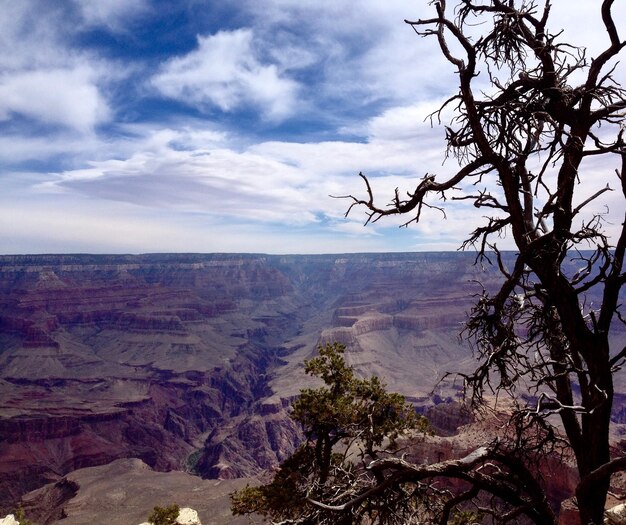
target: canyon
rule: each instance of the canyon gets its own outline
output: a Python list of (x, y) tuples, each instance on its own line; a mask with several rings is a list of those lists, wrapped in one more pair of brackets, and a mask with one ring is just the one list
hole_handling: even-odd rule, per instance
[[(289, 405), (301, 388), (317, 384), (304, 373), (303, 361), (314, 356), (318, 345), (337, 341), (346, 345), (346, 360), (362, 376), (379, 375), (391, 390), (404, 394), (420, 412), (427, 413), (440, 435), (453, 434), (458, 426), (469, 421), (455, 408), (463, 385), (453, 375), (442, 380), (446, 373), (468, 371), (474, 364), (471, 349), (459, 336), (475, 294), (498, 283), (497, 271), (474, 264), (474, 255), (466, 253), (396, 253), (382, 254), (314, 255), (196, 254), (0, 256), (0, 514), (9, 512), (30, 491), (46, 490), (57, 513), (44, 516), (31, 494), (24, 499), (41, 524), (53, 523), (71, 508), (79, 487), (97, 475), (107, 480), (113, 464), (116, 477), (136, 476), (137, 471), (219, 480), (223, 487), (239, 487), (243, 481), (273, 469), (290, 455), (302, 437), (289, 415)], [(616, 401), (616, 433), (621, 433), (626, 403), (620, 395)], [(617, 391), (626, 392), (624, 380), (619, 378)], [(228, 489), (219, 496), (226, 502)]]

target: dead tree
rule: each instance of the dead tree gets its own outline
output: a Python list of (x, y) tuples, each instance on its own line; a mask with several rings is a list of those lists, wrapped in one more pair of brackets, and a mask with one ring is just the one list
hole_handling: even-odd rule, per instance
[[(366, 175), (366, 199), (349, 195), (353, 206), (366, 207), (370, 223), (390, 215), (410, 214), (407, 224), (419, 221), (424, 207), (435, 206), (437, 198), (447, 200), (449, 210), (457, 199), (469, 201), (487, 217), (484, 224), (471, 233), (462, 247), (476, 247), (479, 261), (489, 260), (498, 265), (504, 277), (499, 291), (482, 291), (471, 314), (467, 330), (475, 343), (479, 359), (475, 372), (465, 378), (471, 400), (478, 405), (486, 392), (518, 394), (522, 382), (535, 394), (533, 405), (520, 403), (514, 415), (526, 433), (534, 426), (545, 430), (556, 441), (559, 432), (552, 432), (554, 417), (559, 418), (564, 438), (575, 459), (580, 478), (575, 494), (582, 524), (601, 523), (611, 475), (626, 468), (626, 457), (610, 457), (609, 436), (614, 389), (613, 377), (626, 357), (626, 348), (611, 348), (610, 339), (616, 324), (625, 323), (620, 310), (620, 291), (626, 279), (623, 265), (626, 242), (626, 221), (612, 238), (607, 235), (602, 212), (591, 212), (613, 191), (626, 198), (626, 147), (623, 139), (626, 92), (615, 77), (618, 56), (625, 46), (612, 15), (613, 0), (604, 0), (598, 6), (606, 35), (606, 47), (596, 57), (588, 57), (585, 49), (560, 40), (562, 35), (549, 29), (550, 1), (541, 6), (533, 0), (460, 0), (452, 10), (444, 0), (436, 0), (433, 18), (407, 21), (419, 36), (436, 38), (443, 56), (456, 70), (460, 89), (430, 118), (440, 122), (446, 118), (447, 163), (459, 164), (453, 175), (443, 178), (427, 173), (405, 197), (397, 190), (390, 205), (378, 206)], [(511, 235), (518, 250), (513, 263), (508, 265), (493, 240), (503, 235)], [(590, 159), (605, 159), (605, 175), (598, 176), (586, 167)], [(576, 273), (566, 269), (573, 259), (580, 266)]]

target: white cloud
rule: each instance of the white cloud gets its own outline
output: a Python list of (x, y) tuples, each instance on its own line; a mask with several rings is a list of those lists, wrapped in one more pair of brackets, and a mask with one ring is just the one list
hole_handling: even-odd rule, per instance
[(96, 155), (100, 142), (94, 141), (92, 136), (88, 141), (83, 136), (77, 137), (75, 133), (59, 133), (52, 137), (9, 134), (0, 134), (0, 162), (8, 165), (17, 164), (25, 161), (49, 159), (63, 155), (73, 157), (78, 163), (82, 156)]
[(91, 133), (98, 124), (108, 121), (111, 115), (111, 110), (102, 90), (111, 78), (120, 74), (109, 63), (84, 51), (72, 47), (68, 39), (76, 30), (77, 23), (63, 7), (61, 3), (41, 3), (25, 0), (18, 2), (5, 2), (0, 8), (0, 120), (10, 120), (16, 115), (22, 115), (39, 122), (71, 128), (82, 133)]
[(352, 220), (347, 220), (343, 222), (339, 222), (335, 223), (332, 227), (333, 230), (343, 234), (348, 234), (352, 236), (363, 236), (370, 237), (383, 235), (374, 228), (364, 226), (363, 222), (359, 222)]
[[(67, 171), (38, 186), (40, 191), (75, 192), (97, 198), (121, 202), (129, 202), (143, 206), (275, 222), (288, 221), (292, 224), (315, 223), (315, 214), (319, 208), (308, 206), (307, 187), (312, 196), (320, 197), (304, 172), (288, 165), (250, 152), (237, 152), (226, 148), (214, 147), (208, 151), (205, 143), (201, 149), (188, 148), (199, 139), (189, 132), (180, 133), (172, 130), (163, 130), (146, 138), (136, 145), (137, 151), (124, 160), (108, 160), (89, 163), (91, 167)], [(186, 150), (175, 146), (185, 144)]]
[(84, 21), (87, 25), (104, 26), (115, 31), (122, 30), (127, 22), (145, 12), (149, 7), (147, 0), (73, 0), (77, 8), (79, 8)]
[[(268, 54), (290, 54), (307, 53), (303, 64), (315, 64), (314, 80), (306, 94), (310, 107), (355, 110), (359, 104), (377, 104), (381, 107), (404, 106), (449, 96), (456, 91), (455, 68), (443, 58), (435, 37), (419, 38), (403, 19), (429, 18), (435, 15), (435, 8), (427, 2), (416, 2), (409, 0), (363, 0), (355, 9), (353, 3), (343, 1), (321, 0), (314, 2), (304, 2), (297, 0), (246, 0), (243, 4), (251, 19), (258, 45)], [(564, 38), (573, 43), (588, 46), (592, 57), (608, 43), (608, 37), (602, 26), (599, 6), (593, 2), (580, 2), (573, 10), (569, 2), (553, 2), (550, 27), (555, 33), (566, 27)], [(626, 5), (617, 1), (613, 9), (617, 22), (626, 16)], [(487, 82), (486, 71), (481, 67), (482, 75), (478, 82)], [(453, 17), (454, 2), (447, 7)], [(479, 24), (475, 29), (478, 33), (483, 26)], [(623, 73), (619, 80), (626, 81)], [(288, 31), (292, 38), (284, 36)]]
[[(432, 8), (423, 3), (416, 3), (409, 0), (367, 0), (360, 2), (357, 9), (351, 2), (322, 0), (314, 2), (303, 2), (295, 0), (270, 0), (262, 2), (248, 0), (244, 5), (254, 22), (255, 34), (262, 48), (271, 55), (278, 48), (288, 48), (291, 54), (307, 53), (308, 63), (317, 65), (308, 95), (312, 107), (333, 104), (353, 108), (359, 104), (377, 102), (394, 105), (406, 105), (418, 99), (428, 99), (433, 92), (439, 98), (443, 85), (450, 79), (444, 75), (450, 68), (438, 59), (435, 39), (419, 39), (408, 25), (402, 21), (406, 18), (413, 18), (432, 13)], [(291, 39), (283, 35), (290, 30)]]
[(427, 172), (448, 171), (441, 166), (444, 152), (443, 131), (441, 127), (432, 128), (429, 121), (425, 121), (424, 117), (430, 112), (430, 105), (405, 106), (392, 108), (362, 124), (356, 131), (368, 137), (365, 142), (341, 141), (332, 141), (313, 143), (275, 142), (265, 142), (252, 146), (250, 150), (261, 155), (292, 165), (319, 176), (330, 176), (336, 174), (353, 176), (361, 171), (372, 174), (391, 174), (414, 177), (423, 175)]
[(189, 103), (201, 106), (216, 106), (225, 111), (230, 111), (247, 106), (253, 106), (260, 109), (267, 118), (279, 120), (291, 114), (296, 103), (297, 83), (283, 75), (275, 64), (263, 64), (256, 54), (253, 42), (253, 32), (249, 29), (240, 29), (235, 31), (221, 31), (213, 35), (198, 38), (198, 48), (185, 56), (172, 59), (165, 64), (157, 75), (153, 77), (152, 83), (163, 95)]
[(9, 71), (15, 71), (28, 68), (32, 70), (41, 67), (55, 68), (66, 63), (67, 52), (60, 52), (58, 27), (60, 22), (59, 14), (53, 11), (46, 13), (46, 16), (36, 16), (37, 6), (33, 1), (24, 0), (19, 2), (3, 2), (0, 8), (0, 70)]
[[(195, 131), (188, 127), (151, 131), (147, 128), (131, 127), (137, 135), (134, 144), (122, 144), (128, 155), (88, 163), (87, 167), (63, 172), (38, 185), (39, 191), (83, 195), (96, 200), (130, 203), (148, 208), (281, 225), (290, 227), (305, 226), (326, 229), (340, 235), (376, 235), (379, 228), (394, 227), (404, 221), (391, 219), (367, 228), (361, 227), (366, 218), (362, 209), (355, 209), (347, 222), (343, 216), (351, 201), (332, 199), (330, 195), (364, 195), (365, 189), (357, 174), (361, 170), (374, 175), (371, 182), (381, 201), (386, 202), (395, 187), (411, 189), (432, 163), (441, 163), (441, 147), (428, 123), (419, 118), (428, 108), (403, 107), (388, 111), (364, 126), (372, 135), (369, 142), (330, 141), (318, 143), (264, 142), (241, 149), (230, 143), (228, 135), (208, 129)], [(405, 130), (395, 136), (389, 127), (394, 121)], [(415, 147), (416, 140), (421, 143), (420, 149)]]
[(256, 224), (239, 222), (234, 223), (210, 221), (196, 216), (183, 218), (162, 213), (149, 213), (131, 206), (104, 206), (100, 203), (86, 202), (81, 203), (61, 201), (60, 203), (42, 207), (35, 202), (30, 209), (22, 203), (19, 207), (10, 203), (0, 208), (0, 236), (3, 240), (3, 253), (33, 253), (33, 245), (38, 253), (135, 253), (166, 252), (242, 252), (265, 253), (344, 253), (348, 251), (394, 251), (399, 247), (388, 243), (383, 236), (371, 237), (351, 236), (350, 241), (346, 243), (346, 237), (333, 232), (276, 230)]
[(99, 123), (109, 118), (109, 107), (93, 81), (94, 72), (88, 68), (79, 68), (72, 69), (37, 70), (6, 74), (0, 77), (0, 119), (5, 120), (10, 118), (14, 112), (48, 123), (65, 125), (83, 131), (90, 131)]
[(430, 116), (442, 106), (444, 100), (432, 100), (425, 102), (419, 102), (415, 104), (406, 106), (394, 106), (371, 118), (367, 123), (367, 134), (372, 140), (391, 141), (423, 140), (435, 138), (440, 145), (444, 136), (443, 128), (437, 124), (436, 118), (431, 122)]
[[(52, 191), (85, 196), (98, 202), (110, 201), (135, 205), (167, 213), (192, 214), (217, 220), (240, 221), (281, 228), (286, 232), (298, 227), (329, 232), (347, 238), (361, 237), (378, 238), (381, 230), (396, 227), (413, 217), (407, 216), (386, 218), (363, 229), (366, 216), (363, 208), (355, 207), (348, 221), (342, 217), (351, 201), (332, 199), (329, 195), (353, 195), (363, 198), (367, 197), (364, 185), (357, 175), (360, 170), (371, 175), (370, 181), (381, 207), (388, 203), (396, 187), (402, 194), (412, 190), (426, 172), (434, 173), (443, 178), (456, 168), (453, 161), (442, 166), (444, 151), (440, 128), (433, 129), (422, 118), (433, 108), (423, 105), (391, 108), (362, 126), (370, 134), (367, 142), (331, 141), (304, 144), (274, 141), (238, 148), (230, 142), (228, 135), (207, 129), (196, 132), (191, 128), (166, 128), (138, 137), (135, 143), (123, 145), (130, 155), (90, 163), (86, 168), (66, 171), (38, 186), (41, 191)], [(448, 217), (445, 221), (440, 210), (424, 208), (420, 224), (410, 227), (416, 248), (435, 247), (456, 249), (472, 230), (486, 220), (468, 201), (441, 201), (434, 195), (432, 204), (444, 207)], [(613, 172), (594, 158), (585, 169), (583, 183), (579, 188), (579, 201), (596, 192), (606, 179), (601, 173)], [(619, 211), (619, 200), (610, 194), (601, 200)], [(498, 242), (503, 247), (513, 247), (509, 238)], [(599, 202), (590, 207), (590, 211), (598, 211)], [(614, 233), (615, 225), (608, 224), (609, 234)], [(484, 176), (483, 185), (494, 183)]]

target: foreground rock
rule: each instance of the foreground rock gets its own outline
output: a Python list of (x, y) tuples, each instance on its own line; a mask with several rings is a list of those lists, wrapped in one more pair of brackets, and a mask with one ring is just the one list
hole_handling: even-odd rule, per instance
[[(181, 525), (202, 525), (198, 516), (198, 513), (193, 509), (186, 507), (180, 509), (176, 520), (176, 524)], [(139, 525), (154, 525), (150, 522), (145, 522)]]
[(626, 525), (626, 504), (620, 504), (611, 508), (606, 511), (605, 524), (608, 525)]

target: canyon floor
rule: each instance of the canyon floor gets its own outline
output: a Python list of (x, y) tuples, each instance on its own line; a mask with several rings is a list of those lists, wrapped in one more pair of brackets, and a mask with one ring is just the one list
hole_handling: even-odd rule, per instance
[[(228, 494), (249, 479), (272, 470), (294, 450), (302, 436), (289, 417), (289, 404), (302, 387), (314, 384), (304, 373), (302, 361), (315, 355), (317, 345), (336, 341), (347, 345), (346, 360), (362, 375), (382, 376), (389, 389), (404, 394), (421, 411), (437, 416), (443, 432), (464, 422), (444, 407), (460, 398), (462, 385), (452, 377), (440, 382), (445, 373), (468, 371), (474, 363), (470, 347), (458, 337), (475, 293), (498, 282), (496, 272), (473, 265), (473, 254), (458, 253), (368, 254), (304, 256), (161, 254), (134, 256), (0, 256), (0, 512), (10, 511), (21, 498), (42, 524), (53, 523), (65, 514), (64, 524), (92, 523), (88, 508), (116, 508), (141, 522), (146, 507), (175, 502), (198, 509), (203, 523), (238, 523), (227, 514)], [(45, 497), (55, 501), (56, 515), (47, 515), (32, 502), (46, 498), (32, 492), (47, 484)], [(625, 396), (618, 395), (616, 405), (616, 441), (626, 418)], [(626, 383), (620, 374), (616, 391), (626, 393)]]

